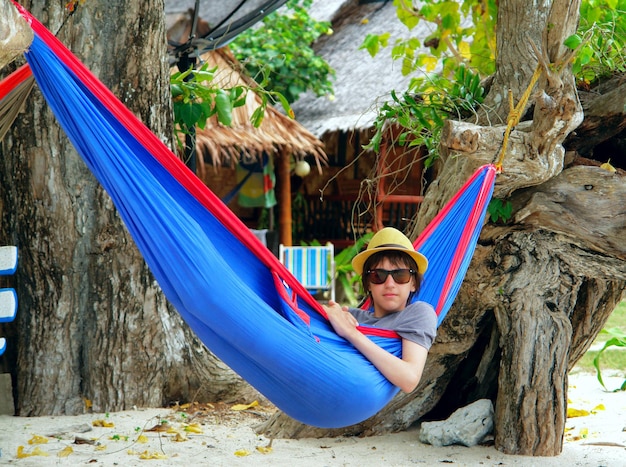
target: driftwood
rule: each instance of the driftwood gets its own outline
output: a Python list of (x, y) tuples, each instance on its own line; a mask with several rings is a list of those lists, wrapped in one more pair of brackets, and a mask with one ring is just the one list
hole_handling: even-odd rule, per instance
[[(580, 97), (585, 114), (585, 118), (581, 125), (568, 137), (565, 143), (570, 151), (575, 151), (583, 156), (591, 156), (597, 146), (611, 138), (617, 136), (626, 129), (626, 73), (621, 73), (609, 79), (593, 90), (581, 92)], [(626, 164), (626, 156), (609, 154), (595, 154), (596, 158), (615, 159), (621, 157), (621, 162)]]
[[(517, 223), (567, 236), (572, 243), (579, 244), (582, 248), (626, 261), (626, 178), (621, 174), (598, 167), (578, 165), (565, 170), (557, 177), (529, 192), (518, 195), (516, 199), (523, 207), (518, 210), (515, 217)], [(585, 269), (584, 263), (580, 268)], [(626, 265), (621, 266), (626, 269)]]
[(20, 14), (10, 0), (0, 0), (0, 69), (7, 65), (17, 56), (27, 49), (33, 39), (33, 31)]

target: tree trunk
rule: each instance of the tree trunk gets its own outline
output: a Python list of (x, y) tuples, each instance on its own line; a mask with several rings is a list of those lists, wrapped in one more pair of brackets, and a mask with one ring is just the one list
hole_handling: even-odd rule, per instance
[[(484, 397), (496, 401), (496, 448), (510, 454), (552, 456), (561, 453), (567, 402), (567, 373), (588, 348), (626, 290), (626, 271), (623, 240), (626, 228), (625, 177), (594, 167), (572, 167), (565, 170), (564, 140), (582, 121), (582, 113), (570, 68), (565, 65), (558, 74), (546, 66), (527, 108), (532, 109), (512, 133), (502, 172), (498, 177), (494, 196), (510, 200), (514, 207), (514, 217), (503, 224), (486, 224), (464, 283), (452, 308), (439, 329), (420, 384), (412, 394), (399, 394), (387, 407), (364, 423), (338, 430), (323, 430), (305, 427), (280, 413), (261, 428), (268, 436), (298, 437), (309, 436), (366, 435), (404, 429), (421, 419), (443, 419), (460, 407)], [(575, 32), (580, 3), (561, 0), (541, 2), (530, 8), (524, 0), (499, 1), (497, 71), (479, 119), (473, 123), (449, 121), (441, 136), (439, 177), (429, 188), (412, 233), (414, 239), (478, 166), (494, 161), (500, 149), (509, 107), (507, 93), (511, 88), (516, 104), (528, 85), (538, 61), (530, 42), (536, 45), (544, 65), (563, 64), (567, 57), (562, 41)]]
[[(597, 87), (591, 92), (581, 92), (581, 100), (585, 115), (585, 119), (579, 127), (567, 138), (566, 143), (569, 150), (574, 151), (585, 157), (589, 157), (598, 145), (626, 130), (626, 73), (619, 73)], [(626, 166), (626, 151), (621, 150), (621, 153), (597, 155), (605, 160), (610, 159), (615, 162), (620, 161), (622, 167)]]
[[(206, 350), (166, 301), (127, 232), (109, 198), (75, 152), (37, 90), (3, 146), (1, 178), (3, 241), (19, 245), (20, 263), (16, 277), (19, 306), (17, 321), (19, 339), (16, 363), (18, 413), (24, 416), (84, 413), (90, 400), (94, 411), (120, 410), (138, 406), (160, 406), (172, 401), (209, 400), (257, 396), (255, 392)], [(162, 0), (135, 2), (94, 0), (80, 4), (75, 14), (69, 16), (59, 3), (35, 1), (25, 6), (48, 26), (100, 79), (164, 141), (172, 134), (170, 97)]]
[(0, 70), (10, 63), (15, 57), (23, 52), (32, 42), (33, 34), (31, 29), (10, 0), (0, 0)]

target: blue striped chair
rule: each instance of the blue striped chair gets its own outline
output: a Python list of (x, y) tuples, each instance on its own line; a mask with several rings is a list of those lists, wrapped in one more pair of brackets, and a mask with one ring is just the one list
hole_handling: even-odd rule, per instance
[(279, 249), (279, 259), (307, 290), (312, 292), (329, 291), (331, 300), (335, 300), (335, 277), (334, 246), (331, 242), (321, 246), (287, 246), (280, 244)]

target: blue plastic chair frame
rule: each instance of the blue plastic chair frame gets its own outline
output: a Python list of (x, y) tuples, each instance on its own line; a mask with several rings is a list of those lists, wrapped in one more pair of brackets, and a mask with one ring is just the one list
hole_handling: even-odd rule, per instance
[[(17, 312), (17, 294), (13, 288), (2, 288), (0, 291), (0, 322), (10, 322), (14, 320)], [(2, 246), (0, 249), (0, 275), (11, 275), (15, 273), (17, 267), (18, 257), (18, 250), (16, 246)], [(6, 348), (6, 339), (0, 336), (0, 355), (3, 354)]]

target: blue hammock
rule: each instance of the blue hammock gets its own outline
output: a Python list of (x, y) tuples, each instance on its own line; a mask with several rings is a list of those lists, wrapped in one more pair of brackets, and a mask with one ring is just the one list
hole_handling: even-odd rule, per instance
[[(211, 351), (288, 415), (303, 423), (324, 428), (336, 428), (358, 423), (375, 414), (389, 402), (399, 390), (349, 343), (335, 334), (321, 307), (287, 270), (204, 184), (41, 24), (22, 8), (18, 7), (35, 32), (34, 41), (25, 55), (40, 89), (77, 151), (111, 197), (120, 215), (164, 293), (191, 328)], [(433, 224), (416, 242), (431, 263), (419, 298), (434, 304), (441, 320), (445, 316), (460, 285), (472, 255), (493, 188), (496, 169), (492, 164), (480, 168)], [(394, 332), (361, 328), (373, 341), (395, 355), (401, 356), (401, 340)]]

